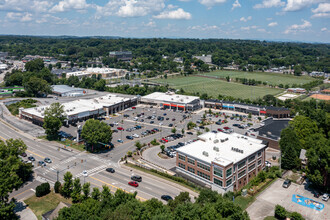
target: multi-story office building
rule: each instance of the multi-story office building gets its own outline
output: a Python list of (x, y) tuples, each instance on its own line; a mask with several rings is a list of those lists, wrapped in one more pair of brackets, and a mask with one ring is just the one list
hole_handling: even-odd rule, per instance
[(117, 58), (117, 60), (126, 61), (130, 61), (133, 57), (132, 52), (130, 51), (111, 51), (110, 53), (109, 51), (109, 56), (112, 57)]
[(210, 187), (218, 192), (223, 193), (240, 189), (244, 186), (265, 167), (265, 150), (267, 146), (264, 141), (248, 137), (235, 133), (230, 134), (209, 132), (199, 136), (199, 140), (197, 141), (177, 149), (176, 170), (182, 176)]

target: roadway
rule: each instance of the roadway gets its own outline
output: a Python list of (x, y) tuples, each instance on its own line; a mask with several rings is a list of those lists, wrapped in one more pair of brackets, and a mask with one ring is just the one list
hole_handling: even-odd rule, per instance
[[(26, 152), (28, 156), (32, 155), (37, 159), (34, 163), (35, 181), (42, 182), (47, 181), (53, 184), (58, 179), (63, 182), (63, 176), (65, 172), (69, 171), (73, 174), (74, 178), (80, 178), (81, 183), (90, 182), (92, 187), (101, 187), (105, 185), (109, 186), (113, 192), (118, 189), (122, 189), (129, 192), (137, 191), (139, 200), (146, 200), (154, 197), (159, 199), (162, 194), (167, 194), (173, 197), (177, 196), (182, 191), (187, 191), (196, 196), (196, 194), (185, 188), (177, 184), (143, 173), (139, 173), (143, 179), (138, 188), (127, 185), (131, 176), (138, 172), (120, 165), (117, 161), (129, 150), (134, 149), (134, 141), (128, 142), (118, 146), (108, 153), (100, 155), (60, 148), (60, 144), (38, 139), (16, 130), (7, 124), (0, 120), (0, 139), (5, 140), (12, 138), (17, 139), (22, 139), (28, 148)], [(19, 199), (24, 199), (31, 195), (37, 184), (28, 183), (12, 195)], [(44, 167), (38, 166), (37, 162), (44, 159), (46, 157), (52, 158), (52, 163), (48, 164)], [(116, 171), (115, 173), (109, 173), (104, 170), (109, 167), (113, 167)], [(85, 169), (87, 172), (87, 176), (83, 176), (82, 173)], [(151, 136), (147, 138), (151, 140), (156, 137)], [(58, 178), (56, 172), (59, 171)]]

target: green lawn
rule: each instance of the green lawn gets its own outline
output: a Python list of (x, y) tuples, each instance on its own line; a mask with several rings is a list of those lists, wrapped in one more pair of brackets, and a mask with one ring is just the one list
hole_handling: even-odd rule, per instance
[(295, 84), (304, 84), (312, 81), (316, 79), (309, 76), (297, 76), (285, 74), (276, 73), (256, 72), (252, 72), (230, 71), (213, 71), (215, 72), (203, 73), (202, 75), (210, 76), (215, 77), (224, 78), (228, 76), (233, 79), (237, 78), (241, 78), (254, 79), (258, 81), (267, 82), (268, 84), (277, 85), (281, 84), (286, 85), (286, 84), (290, 85)]
[(34, 213), (37, 217), (39, 220), (43, 219), (41, 215), (51, 210), (56, 208), (58, 204), (62, 201), (62, 202), (71, 204), (71, 199), (66, 199), (59, 194), (57, 194), (52, 192), (47, 195), (42, 197), (39, 197), (33, 196), (24, 201), (28, 206)]
[(234, 203), (235, 203), (239, 206), (244, 210), (253, 202), (255, 201), (255, 197), (253, 196), (247, 195), (246, 197), (240, 196), (236, 197), (234, 201)]
[(235, 98), (239, 98), (246, 99), (246, 98), (253, 99), (269, 94), (275, 95), (280, 93), (284, 91), (283, 89), (278, 89), (261, 86), (249, 86), (237, 83), (231, 83), (220, 80), (213, 79), (200, 77), (196, 76), (190, 76), (186, 77), (182, 76), (177, 76), (173, 77), (169, 77), (168, 79), (157, 79), (152, 81), (156, 82), (163, 83), (168, 85), (173, 88), (178, 89), (182, 88), (186, 92), (191, 93), (195, 93), (199, 92), (201, 94), (206, 93), (214, 98), (217, 98), (219, 94), (226, 96), (231, 96)]
[(7, 106), (8, 110), (10, 111), (12, 115), (18, 115), (19, 113), (19, 108), (23, 107), (23, 108), (27, 109), (28, 108), (36, 107), (35, 102), (36, 104), (37, 100), (31, 99), (24, 99), (24, 100), (11, 104)]

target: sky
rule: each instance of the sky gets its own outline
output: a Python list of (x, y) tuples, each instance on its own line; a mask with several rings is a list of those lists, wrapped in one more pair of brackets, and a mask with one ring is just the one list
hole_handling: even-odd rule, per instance
[(170, 38), (209, 38), (242, 39), (275, 40), (313, 42), (321, 42), (330, 43), (330, 0), (0, 0), (0, 34), (31, 35), (48, 35), (57, 36), (62, 35), (85, 36), (115, 36), (137, 38), (165, 37)]

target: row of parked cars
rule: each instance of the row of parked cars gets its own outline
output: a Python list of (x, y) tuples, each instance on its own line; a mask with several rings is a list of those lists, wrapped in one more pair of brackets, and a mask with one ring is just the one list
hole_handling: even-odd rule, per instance
[(167, 142), (175, 140), (183, 137), (183, 135), (181, 134), (173, 134), (169, 135), (165, 137), (164, 137), (159, 141), (162, 143), (167, 143)]

